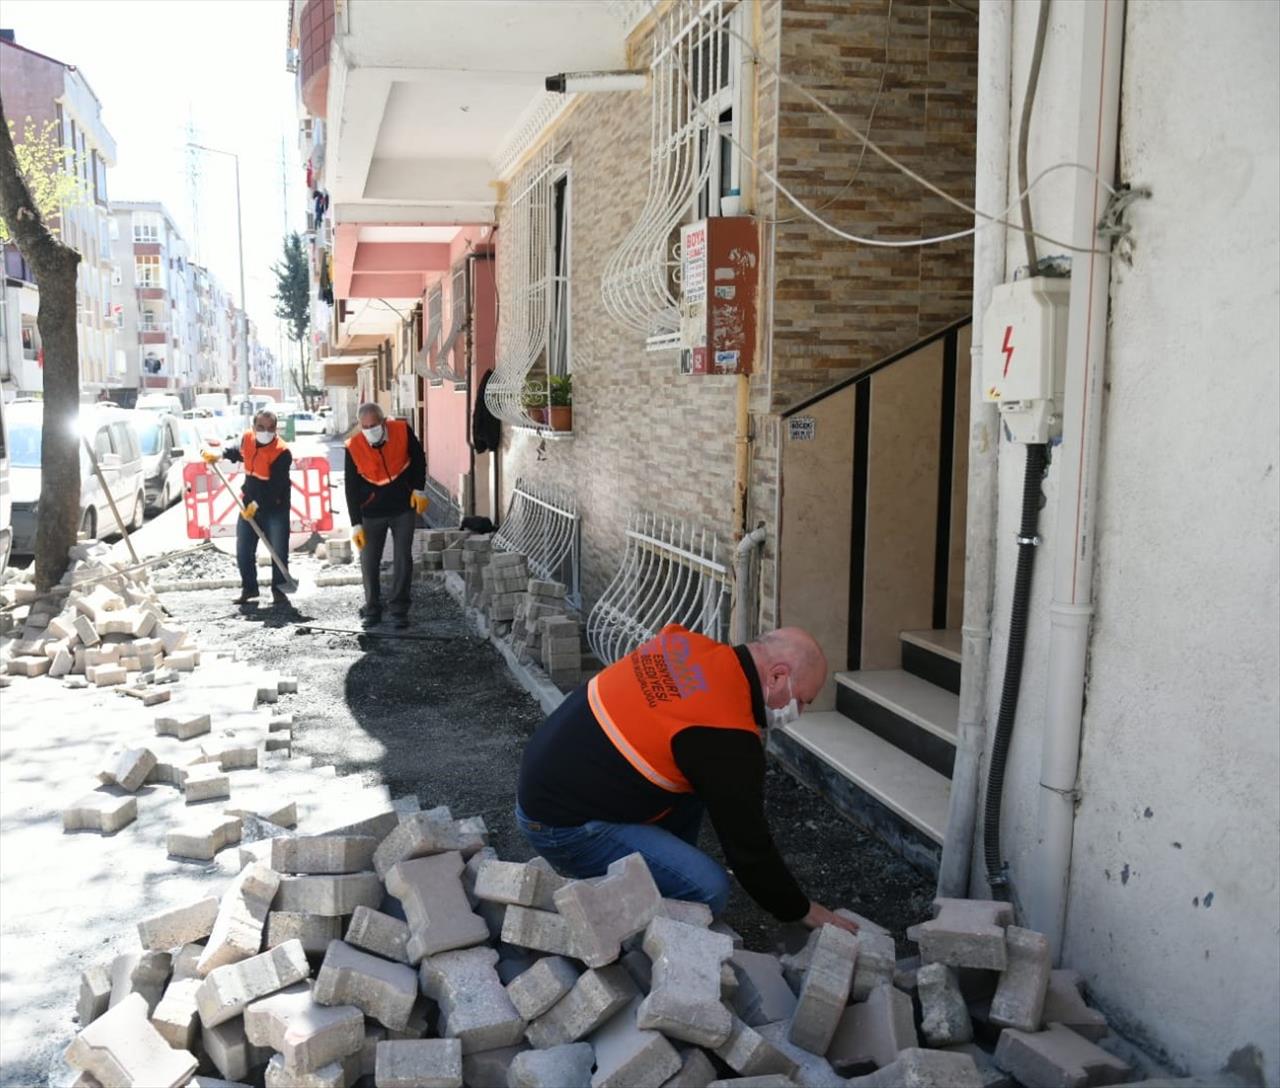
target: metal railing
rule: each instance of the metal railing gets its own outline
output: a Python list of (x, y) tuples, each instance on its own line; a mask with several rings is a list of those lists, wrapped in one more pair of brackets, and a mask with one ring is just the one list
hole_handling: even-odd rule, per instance
[(579, 521), (576, 499), (570, 491), (552, 484), (538, 483), (519, 477), (514, 487), (506, 515), (493, 540), (495, 548), (525, 555), (531, 573), (541, 579), (561, 582), (566, 586), (568, 598), (575, 604), (580, 602)]
[(626, 533), (627, 543), (620, 569), (587, 618), (587, 639), (593, 653), (604, 665), (619, 659), (656, 634), (664, 626), (674, 622), (718, 640), (727, 636), (730, 580), (729, 568), (718, 560), (718, 537), (679, 520), (648, 515), (634, 515)]

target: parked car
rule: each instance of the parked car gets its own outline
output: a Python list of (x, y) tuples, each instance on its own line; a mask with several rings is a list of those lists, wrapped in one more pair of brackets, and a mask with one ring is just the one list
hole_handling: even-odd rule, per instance
[(326, 434), (326, 421), (316, 413), (305, 411), (298, 411), (293, 413), (292, 417), (294, 421), (295, 434)]
[(182, 493), (182, 471), (185, 464), (185, 448), (181, 435), (182, 420), (171, 414), (145, 411), (128, 413), (142, 453), (146, 503), (147, 507), (158, 512), (167, 509)]
[[(120, 514), (131, 530), (142, 526), (146, 504), (142, 457), (128, 411), (97, 404), (83, 407), (78, 418), (78, 431), (89, 440)], [(12, 496), (12, 553), (29, 555), (34, 552), (38, 511), (42, 487), (41, 446), (44, 406), (40, 401), (13, 403), (6, 408)], [(117, 531), (108, 500), (82, 443), (80, 461), (81, 486), (79, 531), (82, 538), (92, 540)]]
[(183, 411), (183, 406), (180, 398), (171, 394), (140, 394), (133, 409), (140, 411), (160, 412), (180, 416)]
[(12, 547), (12, 515), (8, 445), (6, 437), (5, 408), (2, 400), (0, 400), (0, 573), (7, 566)]

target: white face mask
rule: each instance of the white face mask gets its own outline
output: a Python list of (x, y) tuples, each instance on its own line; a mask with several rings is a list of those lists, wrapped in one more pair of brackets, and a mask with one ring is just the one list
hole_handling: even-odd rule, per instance
[(262, 430), (255, 432), (255, 439), (258, 445), (265, 445), (269, 444), (274, 440), (275, 436), (273, 432)]
[(784, 727), (797, 721), (801, 714), (798, 702), (794, 695), (791, 681), (788, 675), (787, 682), (790, 697), (789, 702), (782, 708), (766, 708), (768, 725), (770, 729), (776, 729)]
[(367, 441), (372, 445), (378, 445), (385, 439), (385, 430), (384, 425), (380, 424), (373, 427), (366, 428), (362, 428), (362, 432)]

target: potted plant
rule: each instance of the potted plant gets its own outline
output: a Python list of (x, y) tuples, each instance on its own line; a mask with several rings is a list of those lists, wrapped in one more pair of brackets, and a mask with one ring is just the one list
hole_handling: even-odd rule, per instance
[(554, 431), (572, 431), (572, 376), (567, 374), (550, 377), (550, 425)]
[(522, 402), (526, 414), (537, 424), (546, 425), (548, 418), (548, 394), (545, 380), (538, 378), (528, 378), (524, 387)]

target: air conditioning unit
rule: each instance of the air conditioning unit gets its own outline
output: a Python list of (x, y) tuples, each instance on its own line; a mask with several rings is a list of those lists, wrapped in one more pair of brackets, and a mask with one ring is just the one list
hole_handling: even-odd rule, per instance
[(682, 276), (680, 339), (689, 354), (689, 374), (751, 374), (753, 370), (758, 315), (759, 257), (759, 225), (751, 217), (713, 217), (681, 227), (680, 253)]

